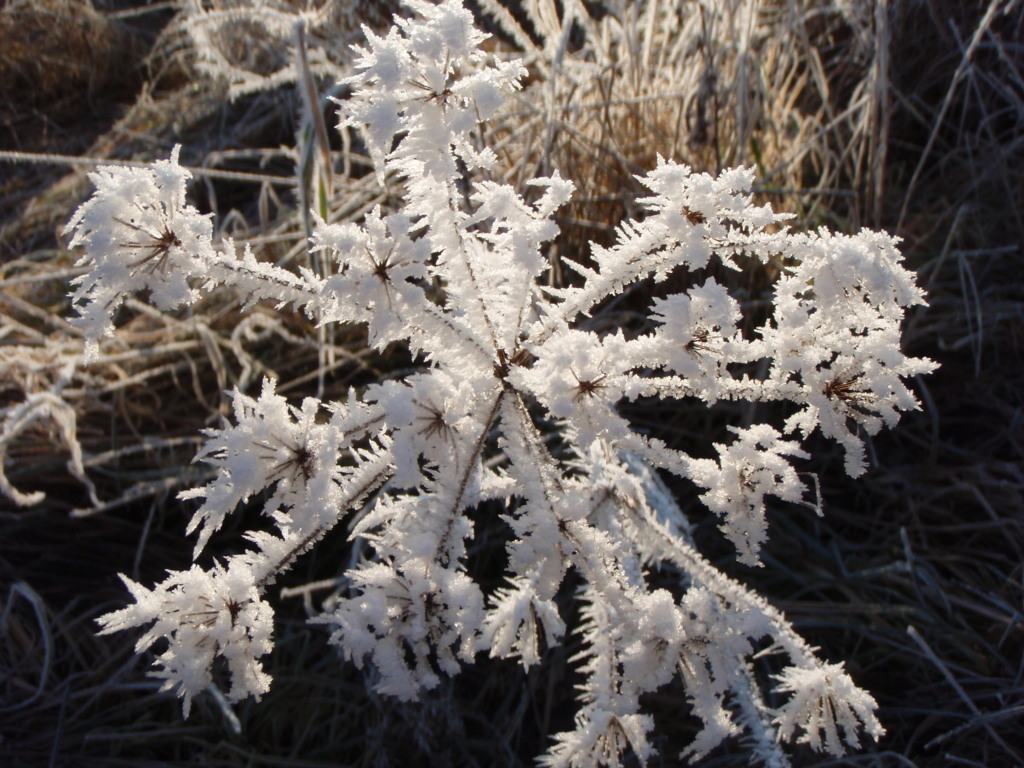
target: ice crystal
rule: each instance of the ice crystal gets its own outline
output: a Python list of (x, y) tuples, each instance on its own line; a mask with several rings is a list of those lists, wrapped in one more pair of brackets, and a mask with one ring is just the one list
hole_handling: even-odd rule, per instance
[[(812, 507), (793, 462), (807, 457), (802, 441), (816, 430), (843, 445), (850, 475), (865, 471), (863, 439), (918, 405), (905, 380), (933, 366), (900, 352), (900, 322), (907, 307), (924, 302), (891, 237), (883, 233), (791, 232), (788, 216), (752, 202), (753, 172), (737, 168), (712, 176), (667, 159), (639, 179), (649, 190), (639, 217), (620, 223), (614, 242), (566, 259), (577, 278), (561, 287), (546, 283), (548, 246), (559, 232), (552, 215), (573, 194), (572, 182), (558, 174), (530, 181), (529, 197), (487, 174), (494, 156), (478, 129), (525, 75), (520, 62), (495, 60), (480, 48), (484, 37), (459, 1), (410, 1), (411, 16), (357, 50), (350, 97), (341, 102), (342, 126), (361, 129), (380, 179), (401, 179), (399, 207), (372, 210), (361, 223), (317, 223), (309, 245), (329, 265), (326, 273), (291, 272), (211, 239), (211, 222), (184, 201), (186, 172), (173, 156), (149, 169), (102, 169), (92, 176), (98, 190), (70, 222), (89, 269), (77, 288), (78, 323), (94, 341), (112, 328), (112, 313), (126, 294), (147, 289), (158, 306), (173, 309), (217, 285), (230, 285), (255, 299), (292, 304), (320, 322), (367, 324), (371, 346), (403, 343), (424, 362), (416, 374), (375, 384), (338, 401), (289, 404), (268, 380), (257, 397), (236, 390), (230, 424), (209, 431), (200, 459), (216, 468), (215, 479), (182, 495), (201, 501), (188, 531), (198, 531), (196, 556), (239, 503), (259, 499), (275, 530), (249, 534), (250, 549), (210, 568), (173, 573), (153, 590), (126, 580), (136, 604), (102, 618), (104, 632), (146, 626), (138, 650), (166, 639), (156, 673), (188, 703), (209, 684), (217, 658), (227, 663), (232, 699), (263, 694), (270, 682), (259, 661), (270, 648), (272, 617), (264, 595), (276, 577), (329, 530), (346, 521), (372, 545), (372, 557), (356, 565), (319, 619), (348, 660), (375, 668), (379, 691), (409, 700), (484, 653), (533, 665), (567, 630), (555, 597), (571, 569), (582, 586), (581, 707), (573, 730), (557, 735), (542, 763), (552, 766), (619, 765), (629, 749), (642, 761), (651, 754), (652, 719), (640, 711), (640, 697), (679, 676), (703, 728), (684, 755), (698, 757), (741, 730), (751, 734), (754, 755), (769, 765), (786, 764), (777, 742), (793, 737), (835, 754), (881, 732), (873, 700), (837, 665), (823, 662), (769, 603), (711, 566), (695, 549), (684, 518), (656, 474), (666, 470), (691, 483), (745, 563), (757, 564), (766, 535), (766, 498)], [(718, 459), (696, 458), (633, 427), (620, 406), (641, 397), (663, 399), (665, 408), (710, 406), (722, 399), (790, 404), (785, 424), (754, 423), (715, 448)], [(639, 331), (600, 333), (589, 320), (603, 302), (643, 280), (693, 273), (711, 264), (734, 269), (753, 261), (771, 265), (775, 280), (770, 312), (755, 322), (722, 283), (706, 276), (681, 292), (663, 292), (648, 307), (648, 325)], [(509, 527), (507, 584), (487, 596), (467, 568), (467, 547), (475, 529), (466, 512), (489, 500)], [(767, 653), (783, 660), (771, 706), (761, 694), (752, 660)], [(685, 575), (676, 593), (649, 585), (651, 567), (668, 562)]]

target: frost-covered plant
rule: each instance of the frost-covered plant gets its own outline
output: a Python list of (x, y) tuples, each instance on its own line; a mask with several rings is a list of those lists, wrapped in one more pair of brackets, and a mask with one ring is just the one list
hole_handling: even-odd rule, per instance
[[(458, 0), (438, 4), (409, 0), (415, 19), (398, 18), (386, 37), (367, 33), (343, 108), (343, 125), (361, 128), (380, 179), (401, 180), (398, 211), (372, 210), (361, 224), (318, 222), (309, 246), (330, 266), (325, 274), (287, 271), (213, 239), (211, 223), (185, 201), (187, 173), (173, 156), (147, 169), (104, 168), (91, 176), (98, 189), (69, 225), (90, 269), (77, 286), (78, 324), (93, 342), (112, 328), (111, 315), (129, 292), (146, 290), (161, 309), (183, 306), (214, 286), (230, 285), (257, 300), (293, 304), (321, 323), (366, 323), (371, 346), (403, 343), (425, 363), (417, 373), (350, 392), (345, 400), (289, 404), (268, 379), (257, 397), (235, 390), (232, 423), (209, 431), (200, 458), (216, 468), (216, 479), (182, 495), (201, 502), (188, 529), (198, 533), (195, 556), (239, 504), (258, 498), (277, 529), (247, 534), (251, 548), (214, 566), (173, 573), (152, 589), (125, 579), (136, 602), (101, 619), (104, 633), (145, 626), (137, 651), (161, 641), (156, 674), (183, 699), (184, 709), (211, 683), (219, 656), (230, 676), (229, 699), (261, 696), (271, 682), (260, 661), (271, 647), (272, 613), (266, 590), (293, 561), (339, 523), (372, 544), (372, 556), (346, 573), (346, 586), (318, 619), (348, 659), (374, 668), (379, 691), (409, 700), (484, 653), (533, 665), (567, 630), (554, 597), (572, 569), (582, 587), (581, 705), (574, 730), (559, 734), (541, 762), (550, 766), (618, 765), (627, 749), (646, 760), (652, 719), (640, 712), (640, 697), (679, 676), (704, 727), (683, 755), (699, 757), (730, 736), (746, 730), (755, 757), (768, 766), (787, 765), (780, 743), (795, 738), (836, 755), (882, 733), (871, 696), (855, 686), (841, 664), (826, 664), (767, 601), (710, 565), (693, 546), (687, 523), (651, 468), (666, 470), (693, 484), (744, 562), (757, 565), (765, 533), (766, 496), (803, 504), (807, 491), (791, 461), (806, 456), (801, 440), (817, 430), (843, 445), (849, 475), (865, 472), (863, 439), (918, 405), (903, 379), (932, 369), (931, 362), (902, 355), (899, 326), (906, 307), (924, 302), (891, 237), (881, 233), (791, 233), (783, 215), (751, 202), (752, 172), (738, 168), (713, 177), (665, 159), (639, 180), (650, 190), (640, 218), (620, 224), (614, 243), (568, 261), (578, 278), (572, 287), (545, 286), (546, 247), (559, 232), (552, 214), (573, 195), (573, 183), (557, 175), (533, 180), (530, 199), (487, 175), (496, 158), (476, 132), (525, 74), (518, 61), (495, 61), (479, 49), (484, 38)], [(715, 459), (697, 458), (634, 429), (617, 406), (641, 398), (662, 398), (665, 408), (728, 400), (788, 403), (792, 413), (781, 430), (766, 423), (736, 430)], [(711, 276), (652, 301), (649, 327), (638, 333), (598, 333), (589, 320), (603, 301), (652, 276), (656, 282), (714, 264), (735, 269), (750, 259), (778, 266), (771, 312), (758, 325)], [(467, 544), (475, 532), (467, 511), (489, 501), (510, 529), (507, 585), (486, 596), (466, 567)], [(648, 584), (651, 568), (667, 563), (682, 574), (679, 596)], [(777, 656), (779, 672), (767, 697), (752, 665), (763, 656)]]

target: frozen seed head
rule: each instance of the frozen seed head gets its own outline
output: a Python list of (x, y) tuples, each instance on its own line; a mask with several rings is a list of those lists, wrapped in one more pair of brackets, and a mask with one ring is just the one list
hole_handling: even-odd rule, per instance
[(156, 162), (149, 168), (104, 166), (89, 175), (97, 190), (74, 214), (67, 227), (72, 236), (70, 246), (84, 249), (79, 263), (91, 269), (77, 281), (74, 301), (80, 314), (74, 321), (85, 333), (87, 341), (93, 344), (113, 330), (112, 316), (127, 294), (149, 290), (152, 302), (161, 309), (174, 309), (197, 298), (191, 284), (205, 273), (205, 260), (214, 253), (211, 219), (186, 203), (186, 187), (191, 174), (178, 163), (180, 147), (175, 147), (169, 159)]

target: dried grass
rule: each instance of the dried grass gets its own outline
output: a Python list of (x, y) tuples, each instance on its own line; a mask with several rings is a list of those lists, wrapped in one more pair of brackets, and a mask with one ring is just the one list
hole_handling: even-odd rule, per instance
[(0, 38), (5, 43), (0, 51), (0, 80), (6, 85), (0, 103), (6, 121), (29, 117), (23, 113), (28, 110), (56, 110), (73, 108), (81, 105), (124, 75), (123, 61), (132, 58), (133, 39), (126, 29), (97, 11), (89, 0), (10, 0), (0, 11)]
[(700, 4), (606, 2), (592, 15), (582, 4), (569, 2), (561, 15), (551, 2), (527, 3), (527, 26), (501, 14), (496, 0), (486, 0), (480, 5), (527, 50), (533, 78), (504, 121), (493, 128), (507, 176), (518, 182), (557, 169), (587, 169), (575, 175), (580, 187), (571, 215), (581, 230), (570, 246), (576, 248), (620, 218), (641, 190), (633, 176), (654, 166), (657, 153), (711, 172), (737, 165), (756, 166), (763, 195), (811, 220), (830, 220), (850, 229), (878, 221), (884, 182), (888, 111), (888, 16), (863, 3), (839, 3), (828, 0), (717, 0)]

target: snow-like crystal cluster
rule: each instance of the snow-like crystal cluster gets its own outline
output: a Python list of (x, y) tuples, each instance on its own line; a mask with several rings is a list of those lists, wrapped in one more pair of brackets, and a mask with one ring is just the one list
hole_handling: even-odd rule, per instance
[[(231, 424), (211, 431), (200, 458), (216, 467), (216, 479), (183, 495), (201, 501), (189, 530), (199, 532), (196, 554), (238, 504), (260, 497), (277, 530), (249, 534), (250, 549), (207, 571), (196, 565), (151, 589), (127, 581), (136, 604), (102, 618), (104, 632), (146, 626), (138, 650), (166, 638), (156, 673), (188, 703), (211, 683), (211, 667), (222, 659), (231, 677), (230, 699), (262, 695), (270, 682), (259, 661), (271, 646), (272, 613), (264, 598), (275, 577), (333, 527), (349, 521), (374, 554), (347, 573), (346, 587), (319, 618), (348, 659), (375, 667), (380, 691), (410, 700), (482, 653), (517, 658), (528, 668), (567, 631), (554, 598), (571, 568), (582, 585), (583, 685), (575, 730), (559, 734), (542, 761), (547, 766), (619, 765), (625, 751), (648, 757), (651, 718), (640, 712), (640, 696), (680, 677), (704, 728), (685, 754), (695, 758), (741, 730), (764, 765), (787, 765), (780, 743), (794, 738), (834, 754), (882, 732), (871, 696), (855, 686), (841, 665), (823, 662), (768, 602), (711, 566), (694, 548), (685, 522), (652, 468), (689, 480), (745, 563), (759, 565), (768, 497), (811, 506), (793, 461), (807, 457), (801, 441), (816, 430), (842, 444), (851, 476), (865, 471), (863, 439), (918, 405), (904, 380), (934, 367), (900, 352), (900, 323), (906, 308), (924, 301), (889, 235), (790, 232), (786, 216), (751, 202), (752, 171), (737, 168), (713, 177), (664, 159), (640, 181), (650, 190), (641, 217), (620, 223), (613, 243), (566, 260), (576, 277), (567, 288), (546, 284), (548, 246), (559, 231), (552, 214), (572, 196), (573, 184), (559, 175), (532, 180), (529, 198), (488, 175), (495, 157), (477, 130), (525, 74), (519, 62), (495, 61), (479, 48), (484, 37), (459, 1), (409, 3), (413, 15), (358, 50), (351, 97), (342, 102), (343, 126), (361, 129), (380, 179), (401, 180), (401, 206), (371, 211), (362, 223), (318, 223), (310, 245), (329, 267), (323, 274), (288, 271), (213, 240), (211, 223), (185, 202), (186, 172), (173, 157), (148, 169), (102, 169), (91, 176), (98, 190), (70, 222), (89, 269), (77, 289), (78, 323), (93, 341), (111, 330), (112, 314), (127, 293), (145, 290), (164, 309), (186, 304), (215, 285), (229, 285), (257, 299), (292, 304), (323, 323), (366, 323), (372, 346), (402, 342), (425, 363), (415, 375), (376, 384), (341, 401), (288, 403), (268, 380), (257, 397), (236, 390)], [(719, 399), (788, 403), (792, 414), (784, 424), (738, 428), (712, 459), (693, 457), (635, 430), (617, 408), (640, 397), (664, 399), (666, 408), (711, 406)], [(645, 332), (599, 334), (587, 320), (600, 303), (645, 279), (696, 272), (712, 262), (733, 269), (753, 260), (771, 264), (778, 274), (771, 310), (756, 328), (724, 286), (711, 277), (652, 301)], [(474, 533), (467, 510), (495, 500), (509, 529), (507, 586), (485, 595), (466, 566), (466, 548)], [(780, 658), (771, 707), (753, 670), (754, 655)], [(676, 594), (648, 585), (650, 567), (668, 562), (685, 575)]]

